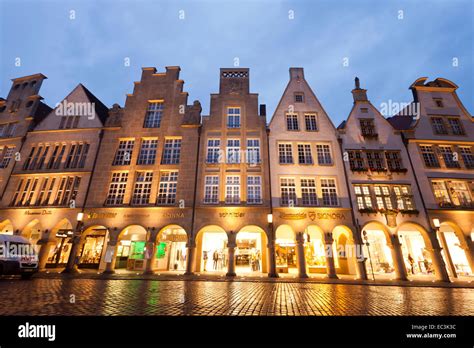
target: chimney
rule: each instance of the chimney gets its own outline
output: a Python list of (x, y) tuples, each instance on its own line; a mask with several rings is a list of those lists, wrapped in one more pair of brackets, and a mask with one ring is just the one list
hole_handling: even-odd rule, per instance
[(260, 104), (260, 116), (266, 116), (266, 104)]
[(358, 101), (368, 101), (367, 94), (366, 95), (367, 90), (363, 89), (360, 88), (360, 81), (358, 77), (355, 77), (355, 87), (352, 91), (354, 102), (354, 103)]
[(301, 80), (299, 79), (304, 79), (304, 68), (300, 67), (290, 67), (289, 72), (290, 70), (290, 80), (292, 79)]

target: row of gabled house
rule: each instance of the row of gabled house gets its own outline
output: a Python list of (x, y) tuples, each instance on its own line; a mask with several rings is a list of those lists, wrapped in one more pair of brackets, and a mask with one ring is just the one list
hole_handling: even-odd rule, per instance
[(158, 73), (155, 68), (143, 68), (141, 79), (127, 97), (124, 107), (114, 104), (110, 109), (80, 83), (54, 110), (41, 101), (39, 90), (46, 76), (39, 74), (14, 79), (8, 98), (0, 100), (0, 233), (23, 235), (37, 247), (41, 269), (94, 269), (108, 273), (117, 270), (150, 273), (168, 271), (188, 274), (210, 272), (232, 275), (267, 273), (273, 277), (278, 275), (374, 278), (451, 280), (468, 278), (473, 274), (474, 198), (474, 126), (472, 118), (459, 99), (453, 82), (440, 78), (430, 82), (421, 77), (410, 86), (415, 100), (396, 116), (386, 118), (370, 102), (357, 77), (352, 91), (354, 103), (347, 119), (336, 128), (307, 82), (302, 68), (290, 68), (290, 80), (268, 125), (265, 105), (258, 105), (258, 94), (249, 92), (249, 69), (221, 69), (219, 92), (211, 95), (209, 115), (202, 115), (200, 102), (188, 103), (178, 67), (167, 67), (165, 72)]

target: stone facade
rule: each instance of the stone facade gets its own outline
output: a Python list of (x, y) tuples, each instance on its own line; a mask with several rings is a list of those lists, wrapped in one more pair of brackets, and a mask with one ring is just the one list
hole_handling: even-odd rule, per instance
[(393, 274), (403, 281), (418, 273), (443, 282), (472, 273), (473, 263), (473, 130), (472, 118), (455, 93), (457, 86), (441, 78), (427, 84), (424, 77), (411, 85), (420, 113), (385, 119), (371, 103), (357, 81), (353, 92), (354, 104), (347, 120), (336, 128), (305, 79), (303, 68), (290, 68), (290, 80), (267, 128), (265, 105), (258, 105), (258, 94), (250, 92), (249, 68), (220, 69), (219, 92), (211, 95), (209, 116), (201, 116), (200, 102), (188, 105), (178, 67), (166, 67), (165, 73), (146, 67), (122, 109), (117, 103), (109, 109), (80, 84), (53, 110), (40, 101), (39, 88), (46, 77), (40, 74), (15, 79), (7, 99), (0, 99), (1, 159), (0, 180), (0, 232), (25, 236), (36, 245), (40, 256), (40, 267), (65, 267), (65, 271), (74, 271), (76, 266), (110, 272), (120, 268), (148, 273), (170, 271), (191, 273), (214, 271), (229, 275), (262, 272), (274, 277), (288, 272), (303, 278), (318, 272), (332, 278), (346, 275), (366, 279), (368, 269), (373, 277)]

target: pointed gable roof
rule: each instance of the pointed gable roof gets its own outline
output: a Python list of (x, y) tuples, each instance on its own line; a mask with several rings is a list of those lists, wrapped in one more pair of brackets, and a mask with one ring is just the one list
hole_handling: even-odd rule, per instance
[(96, 114), (99, 118), (101, 121), (104, 125), (108, 116), (108, 111), (109, 109), (93, 94), (81, 83), (77, 86), (81, 88), (82, 88), (91, 103), (94, 103), (95, 107)]
[[(289, 69), (290, 75), (290, 79), (286, 86), (284, 91), (275, 110), (269, 123), (269, 127), (271, 127), (272, 122), (282, 105), (283, 101), (289, 92), (291, 86), (296, 83), (302, 83), (304, 87), (301, 89), (306, 89), (309, 91), (310, 97), (314, 98), (315, 102), (329, 122), (332, 128), (336, 129), (333, 122), (330, 118), (312, 89), (309, 84), (305, 79), (304, 74), (304, 68), (300, 67), (290, 67)], [(306, 103), (307, 97), (305, 95), (305, 100), (303, 104)]]

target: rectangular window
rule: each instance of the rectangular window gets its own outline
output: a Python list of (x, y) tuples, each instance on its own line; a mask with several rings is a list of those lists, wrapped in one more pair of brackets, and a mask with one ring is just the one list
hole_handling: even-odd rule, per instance
[(326, 206), (337, 206), (338, 204), (338, 199), (337, 195), (335, 179), (321, 179), (321, 185), (322, 193), (323, 205)]
[(49, 151), (50, 146), (49, 145), (45, 145), (44, 149), (41, 155), (40, 156), (36, 169), (40, 170), (42, 169)]
[(451, 130), (452, 134), (457, 135), (465, 135), (465, 133), (460, 120), (459, 118), (448, 118), (448, 124)]
[(29, 167), (35, 152), (36, 149), (37, 148), (33, 146), (31, 149), (29, 154), (26, 160), (23, 165), (23, 170), (28, 170)]
[(287, 126), (287, 130), (290, 131), (298, 131), (299, 129), (298, 119), (298, 115), (294, 114), (287, 114), (286, 116)]
[(128, 172), (116, 172), (112, 174), (112, 178), (109, 186), (109, 190), (108, 194), (105, 205), (121, 205), (124, 203), (124, 199), (125, 193), (128, 177)]
[(71, 168), (72, 161), (75, 153), (77, 149), (77, 145), (75, 144), (71, 144), (71, 146), (69, 150), (69, 152), (66, 158), (66, 162), (65, 163), (64, 168)]
[(461, 146), (460, 148), (459, 146), (459, 150), (465, 166), (468, 169), (473, 169), (474, 167), (474, 156), (470, 147)]
[(226, 193), (225, 202), (228, 204), (239, 204), (240, 202), (240, 176), (227, 176), (226, 179)]
[(317, 206), (317, 200), (316, 183), (315, 179), (311, 178), (305, 178), (301, 180), (302, 205), (309, 206)]
[(447, 184), (449, 193), (451, 197), (452, 202), (456, 207), (460, 207), (471, 208), (473, 207), (471, 195), (468, 187), (467, 182), (461, 181), (448, 181)]
[(163, 154), (162, 160), (162, 164), (179, 164), (180, 160), (181, 140), (182, 139), (165, 139)]
[(252, 164), (257, 164), (261, 162), (260, 151), (260, 143), (259, 139), (247, 139), (247, 163)]
[(439, 150), (442, 156), (444, 161), (447, 168), (460, 168), (460, 165), (452, 150), (452, 146), (445, 146), (439, 145)]
[(15, 134), (14, 133), (16, 127), (16, 123), (8, 123), (0, 125), (0, 138), (6, 138), (11, 137)]
[(397, 205), (397, 209), (402, 210), (414, 210), (415, 208), (412, 194), (411, 193), (410, 186), (404, 185), (400, 186), (394, 186), (393, 189), (395, 194)]
[(316, 115), (312, 114), (306, 114), (305, 117), (305, 121), (306, 131), (317, 131), (318, 129), (317, 124)]
[(86, 161), (90, 146), (90, 144), (86, 143), (85, 143), (81, 153), (81, 157), (79, 163), (79, 168), (84, 168), (85, 166)]
[(56, 178), (52, 178), (48, 189), (47, 194), (42, 204), (43, 205), (48, 205), (50, 204), (50, 200), (52, 196), (54, 187), (56, 182)]
[(294, 95), (294, 99), (296, 103), (303, 103), (304, 101), (304, 93), (295, 93)]
[(36, 167), (43, 150), (43, 145), (39, 145), (37, 150), (32, 158), (31, 162), (28, 168), (29, 170), (33, 170), (37, 168)]
[(21, 192), (20, 198), (19, 199), (16, 203), (16, 206), (20, 206), (24, 205), (24, 204), (27, 194), (29, 191), (32, 180), (33, 179), (28, 178), (26, 181), (26, 183)]
[(207, 151), (206, 162), (209, 163), (217, 163), (219, 162), (220, 148), (220, 139), (208, 139), (207, 144)]
[(240, 107), (228, 107), (227, 110), (227, 127), (230, 128), (240, 128), (241, 112), (241, 111)]
[(133, 195), (132, 198), (132, 205), (144, 205), (149, 204), (150, 197), (152, 184), (153, 174), (152, 172), (144, 172), (138, 171), (136, 173), (136, 177)]
[(383, 152), (381, 151), (366, 151), (367, 161), (369, 167), (371, 171), (384, 171), (386, 170), (385, 165)]
[(368, 209), (373, 209), (372, 197), (371, 196), (369, 186), (365, 185), (354, 185), (354, 190), (358, 207), (359, 210)]
[(364, 159), (362, 155), (362, 151), (356, 150), (350, 150), (349, 152), (348, 150), (350, 169), (353, 171), (365, 171), (366, 169), (365, 163)]
[(81, 143), (79, 144), (78, 144), (72, 160), (70, 168), (77, 168), (83, 151), (84, 149), (84, 145), (85, 144)]
[(247, 175), (247, 203), (250, 204), (261, 204), (262, 202), (261, 181), (261, 176), (253, 176), (249, 175), (248, 177)]
[(377, 136), (374, 121), (373, 119), (359, 119), (360, 123), (361, 131), (363, 136), (366, 137), (373, 137)]
[(281, 204), (281, 205), (292, 206), (296, 206), (297, 204), (296, 187), (295, 183), (295, 179), (291, 178), (281, 178), (280, 181)]
[(14, 154), (15, 149), (14, 145), (13, 147), (4, 147), (0, 158), (0, 168), (7, 168)]
[(49, 179), (48, 177), (44, 177), (41, 186), (40, 191), (36, 200), (35, 205), (38, 206), (42, 205), (44, 203), (44, 199), (46, 194), (46, 192), (48, 185)]
[(161, 124), (162, 116), (163, 115), (164, 103), (162, 102), (149, 102), (148, 107), (145, 118), (144, 124), (144, 128), (159, 128)]
[(421, 153), (426, 167), (440, 167), (440, 165), (437, 157), (432, 146), (430, 145), (421, 145), (420, 147)]
[(448, 134), (448, 132), (443, 119), (442, 117), (431, 117), (431, 122), (434, 133), (438, 135), (444, 135)]
[(121, 140), (119, 143), (118, 149), (117, 149), (114, 160), (112, 164), (113, 166), (130, 165), (133, 152), (134, 144), (134, 140)]
[(309, 144), (299, 144), (297, 145), (298, 153), (298, 163), (301, 164), (313, 164), (312, 156), (311, 151), (311, 145)]
[(279, 163), (282, 164), (291, 164), (293, 163), (292, 150), (292, 144), (284, 143), (280, 143), (279, 145), (278, 143), (279, 157)]
[(27, 198), (24, 204), (25, 206), (29, 206), (33, 204), (35, 202), (32, 202), (36, 189), (37, 188), (39, 179), (38, 178), (34, 178), (33, 183), (27, 195)]
[(400, 171), (404, 169), (402, 163), (400, 151), (387, 151), (385, 152), (385, 156), (387, 163), (388, 169), (393, 172), (395, 172)]
[(238, 139), (228, 139), (227, 142), (227, 163), (240, 163), (240, 140)]
[(164, 171), (160, 173), (160, 181), (158, 191), (157, 201), (156, 205), (171, 205), (176, 203), (177, 190), (178, 178), (178, 171)]
[(158, 140), (156, 139), (143, 139), (142, 141), (140, 150), (137, 162), (138, 165), (151, 165), (155, 164), (157, 149), (158, 144)]
[(213, 204), (218, 204), (219, 202), (219, 177), (217, 176), (206, 176), (205, 179), (204, 203)]
[(24, 181), (24, 179), (20, 179), (19, 181), (13, 197), (11, 203), (10, 201), (10, 206), (15, 206), (19, 203), (17, 203), (18, 199), (20, 196), (21, 191)]
[(317, 150), (318, 162), (319, 165), (332, 165), (332, 159), (331, 155), (330, 146), (328, 145), (323, 145), (319, 144), (317, 145), (316, 146)]
[(377, 207), (378, 209), (385, 210), (389, 210), (393, 209), (393, 207), (391, 199), (390, 190), (388, 186), (374, 186), (374, 191), (376, 199)]

